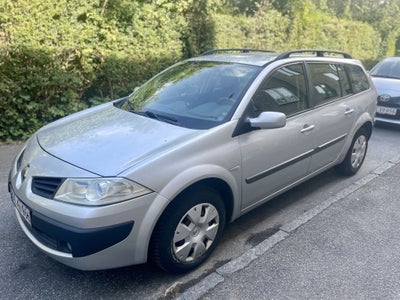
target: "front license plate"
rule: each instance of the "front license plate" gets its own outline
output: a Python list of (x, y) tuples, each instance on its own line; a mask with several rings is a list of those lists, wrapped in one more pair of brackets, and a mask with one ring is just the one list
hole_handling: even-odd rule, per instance
[(11, 188), (11, 199), (17, 209), (20, 214), (29, 225), (31, 226), (31, 212), (29, 208), (20, 200), (18, 198), (15, 194), (13, 190)]
[(395, 108), (386, 107), (378, 106), (377, 109), (377, 113), (391, 115), (396, 115), (397, 111), (397, 109)]

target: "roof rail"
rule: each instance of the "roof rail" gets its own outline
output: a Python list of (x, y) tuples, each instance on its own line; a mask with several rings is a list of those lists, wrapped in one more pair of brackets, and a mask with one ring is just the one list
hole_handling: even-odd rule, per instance
[(328, 50), (308, 49), (301, 49), (299, 50), (293, 50), (285, 52), (277, 56), (275, 60), (278, 60), (288, 58), (293, 54), (300, 53), (308, 53), (315, 54), (315, 56), (320, 57), (325, 57), (327, 53), (328, 54), (336, 54), (343, 55), (344, 59), (345, 58), (351, 59), (353, 57), (349, 54), (344, 52), (333, 50)]
[(244, 53), (255, 52), (272, 53), (276, 53), (275, 51), (269, 50), (250, 49), (246, 48), (225, 48), (221, 49), (215, 49), (207, 51), (199, 55), (201, 56), (210, 55), (222, 52), (237, 52)]

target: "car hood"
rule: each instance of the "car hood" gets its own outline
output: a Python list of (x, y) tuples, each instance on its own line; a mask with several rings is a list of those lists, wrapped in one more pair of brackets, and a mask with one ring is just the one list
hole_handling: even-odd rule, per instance
[(387, 94), (393, 97), (395, 97), (400, 96), (400, 80), (398, 79), (387, 78), (377, 77), (372, 77), (372, 79), (379, 95)]
[(183, 128), (121, 110), (111, 105), (104, 105), (99, 108), (91, 109), (57, 121), (41, 129), (37, 134), (37, 138), (40, 145), (46, 152), (66, 162), (101, 176), (115, 176), (130, 167), (146, 159), (159, 155), (197, 135), (200, 131)]

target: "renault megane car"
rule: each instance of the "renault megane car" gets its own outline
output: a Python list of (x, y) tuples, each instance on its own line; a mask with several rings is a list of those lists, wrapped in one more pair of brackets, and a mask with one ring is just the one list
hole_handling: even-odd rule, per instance
[(380, 62), (371, 70), (370, 75), (376, 87), (378, 94), (378, 103), (375, 117), (375, 121), (381, 123), (395, 124), (400, 125), (400, 57), (389, 57)]
[(207, 259), (216, 246), (226, 224), (287, 190), (332, 167), (347, 175), (355, 174), (363, 163), (373, 126), (377, 94), (361, 63), (345, 53), (319, 50), (296, 50), (280, 53), (242, 49), (219, 49), (179, 63), (158, 74), (126, 97), (72, 115), (45, 126), (32, 136), (17, 156), (10, 172), (9, 188), (19, 224), (31, 241), (49, 256), (69, 266), (84, 270), (107, 269), (152, 261), (168, 272), (185, 272), (198, 266)]

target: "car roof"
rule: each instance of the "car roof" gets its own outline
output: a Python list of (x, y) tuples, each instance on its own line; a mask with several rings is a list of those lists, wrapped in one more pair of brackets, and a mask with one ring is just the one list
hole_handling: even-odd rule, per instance
[(202, 61), (206, 61), (225, 62), (234, 63), (247, 64), (257, 66), (263, 66), (270, 62), (274, 60), (279, 55), (276, 53), (267, 54), (255, 53), (240, 53), (236, 54), (213, 54), (201, 56), (192, 59), (190, 60)]
[[(190, 61), (210, 61), (221, 62), (238, 63), (259, 66), (264, 66), (273, 61), (293, 57), (300, 58), (322, 57), (337, 58), (335, 59), (342, 58), (351, 59), (352, 57), (348, 54), (344, 52), (333, 50), (306, 49), (292, 50), (283, 53), (279, 53), (268, 50), (264, 50), (241, 48), (231, 48), (227, 49), (216, 49), (208, 51), (195, 58), (190, 59)], [(327, 54), (334, 54), (334, 56), (330, 56)]]
[(390, 60), (391, 59), (396, 60), (400, 59), (400, 56), (393, 56), (385, 58), (385, 60)]
[(388, 57), (380, 61), (379, 63), (381, 62), (396, 61), (400, 60), (400, 56), (391, 56), (393, 57)]

